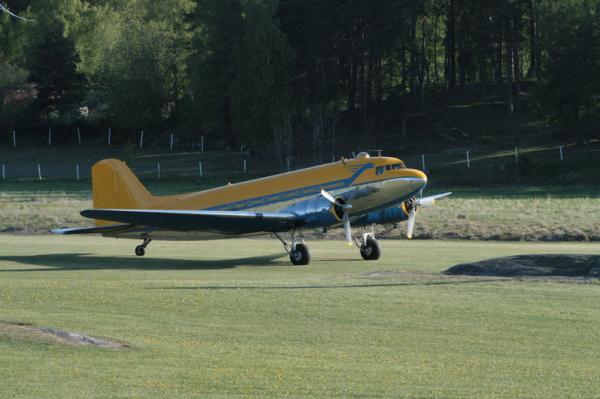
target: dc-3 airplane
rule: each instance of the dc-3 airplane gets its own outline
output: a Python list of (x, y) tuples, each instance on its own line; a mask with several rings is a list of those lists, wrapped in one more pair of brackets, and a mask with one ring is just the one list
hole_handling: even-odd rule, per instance
[[(308, 265), (311, 255), (302, 235), (304, 230), (314, 229), (326, 232), (328, 228), (343, 227), (348, 245), (356, 244), (364, 260), (378, 260), (381, 254), (381, 248), (375, 237), (373, 228), (374, 224), (395, 224), (407, 220), (407, 237), (412, 238), (418, 208), (432, 206), (437, 199), (451, 195), (447, 193), (420, 199), (414, 197), (427, 185), (427, 176), (421, 171), (407, 168), (400, 159), (387, 157), (371, 157), (365, 151), (352, 159), (345, 159), (332, 163), (194, 193), (171, 196), (152, 196), (123, 161), (112, 159), (102, 160), (92, 167), (93, 209), (81, 211), (81, 215), (96, 220), (96, 227), (90, 228), (53, 230), (57, 234), (101, 234), (106, 237), (140, 239), (144, 242), (135, 248), (135, 255), (142, 256), (151, 240), (208, 240), (271, 233), (280, 240), (294, 265)], [(352, 232), (352, 226), (362, 228), (362, 234), (357, 237)], [(281, 237), (283, 233), (291, 234), (290, 244)]]

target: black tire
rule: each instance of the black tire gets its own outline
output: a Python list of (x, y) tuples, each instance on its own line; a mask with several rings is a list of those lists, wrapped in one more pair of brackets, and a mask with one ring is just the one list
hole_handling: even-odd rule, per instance
[(293, 265), (309, 265), (311, 258), (311, 254), (309, 248), (304, 244), (296, 244), (295, 249), (294, 247), (290, 253), (290, 260)]
[(360, 252), (363, 259), (369, 261), (378, 260), (381, 255), (381, 248), (377, 240), (371, 237), (368, 237), (365, 244), (361, 245)]
[(144, 249), (143, 245), (139, 245), (135, 248), (135, 252), (136, 256), (141, 257), (145, 255), (145, 247)]

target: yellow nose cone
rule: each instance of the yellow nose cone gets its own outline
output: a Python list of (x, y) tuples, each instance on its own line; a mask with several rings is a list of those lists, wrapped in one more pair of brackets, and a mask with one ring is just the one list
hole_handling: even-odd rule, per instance
[(411, 177), (422, 179), (424, 183), (427, 183), (428, 178), (426, 174), (423, 172), (419, 170), (413, 169), (411, 169), (409, 170), (412, 175)]
[(426, 174), (420, 170), (412, 169), (406, 169), (402, 171), (402, 177), (410, 181), (410, 188), (413, 190), (419, 190), (425, 187), (427, 184), (428, 179)]

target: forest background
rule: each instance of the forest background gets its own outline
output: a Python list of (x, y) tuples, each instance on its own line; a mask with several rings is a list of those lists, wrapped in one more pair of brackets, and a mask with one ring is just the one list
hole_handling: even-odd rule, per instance
[(365, 149), (385, 147), (392, 140), (405, 143), (428, 142), (430, 146), (464, 146), (491, 139), (483, 134), (470, 134), (464, 121), (453, 122), (446, 111), (451, 107), (465, 107), (467, 118), (490, 114), (515, 122), (493, 139), (497, 141), (535, 141), (539, 129), (550, 129), (554, 138), (587, 143), (598, 135), (600, 103), (600, 0), (195, 0), (10, 0), (3, 5), (32, 22), (0, 15), (0, 130), (7, 137), (13, 129), (21, 129), (25, 134), (45, 136), (49, 126), (57, 130), (77, 127), (113, 129), (115, 137), (136, 142), (140, 129), (160, 136), (175, 133), (204, 136), (222, 149), (261, 148), (281, 163), (300, 152), (318, 162), (330, 159), (334, 142), (343, 149), (344, 143)]

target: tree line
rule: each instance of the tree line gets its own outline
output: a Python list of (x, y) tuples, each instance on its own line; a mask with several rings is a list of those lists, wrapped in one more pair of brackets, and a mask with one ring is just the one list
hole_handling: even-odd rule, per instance
[(520, 112), (523, 85), (531, 86), (538, 109), (547, 122), (585, 131), (598, 122), (600, 103), (600, 0), (313, 0), (9, 0), (4, 5), (13, 12), (35, 21), (27, 22), (3, 13), (0, 17), (0, 128), (6, 130), (18, 125), (109, 125), (124, 129), (181, 130), (211, 136), (229, 146), (271, 146), (279, 159), (301, 148), (318, 159), (324, 156), (323, 142), (339, 136), (375, 136), (394, 123), (406, 137), (406, 121), (412, 113), (425, 111), (469, 95), (485, 103), (500, 90), (508, 115)]

